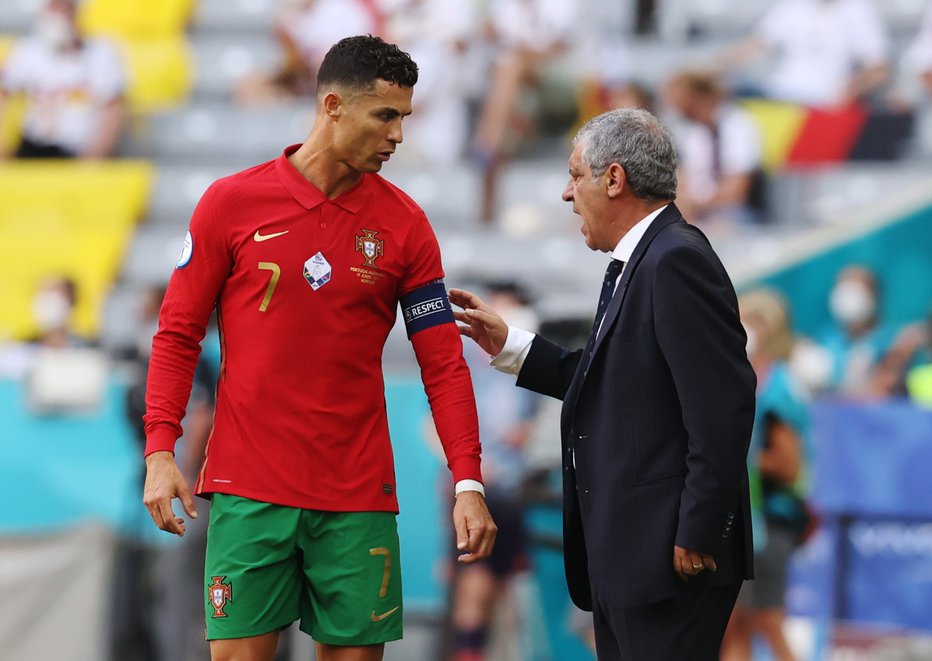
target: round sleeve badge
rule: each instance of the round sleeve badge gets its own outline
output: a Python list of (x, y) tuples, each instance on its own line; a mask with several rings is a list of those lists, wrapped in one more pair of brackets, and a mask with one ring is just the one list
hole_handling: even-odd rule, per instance
[(189, 263), (193, 253), (193, 239), (190, 231), (187, 231), (181, 252), (176, 263), (176, 268), (181, 269)]

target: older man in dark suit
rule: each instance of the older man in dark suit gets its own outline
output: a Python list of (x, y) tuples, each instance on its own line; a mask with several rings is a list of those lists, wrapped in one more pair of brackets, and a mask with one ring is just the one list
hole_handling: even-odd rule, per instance
[(570, 592), (576, 605), (593, 611), (598, 655), (601, 660), (715, 660), (742, 581), (752, 576), (752, 545), (746, 460), (754, 410), (755, 377), (745, 353), (746, 337), (740, 322), (734, 289), (726, 272), (703, 233), (686, 223), (673, 203), (676, 191), (676, 154), (668, 131), (649, 112), (627, 109), (600, 114), (579, 130), (569, 162), (570, 179), (562, 196), (582, 218), (581, 230), (589, 249), (612, 253), (590, 338), (584, 350), (569, 351), (541, 337), (508, 326), (472, 292), (450, 290), (463, 331), (493, 356), (492, 366), (517, 375), (519, 385), (563, 400), (564, 563)]

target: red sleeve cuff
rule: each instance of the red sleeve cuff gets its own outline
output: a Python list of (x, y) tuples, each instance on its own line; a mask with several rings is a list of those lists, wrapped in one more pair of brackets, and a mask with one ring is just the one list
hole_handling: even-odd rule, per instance
[(466, 455), (457, 458), (450, 462), (450, 469), (453, 475), (454, 484), (460, 480), (469, 479), (483, 482), (480, 465), (481, 461), (478, 456)]
[(167, 427), (157, 427), (148, 432), (145, 450), (145, 457), (155, 452), (162, 451), (174, 452), (174, 448), (177, 440), (177, 438), (173, 430)]

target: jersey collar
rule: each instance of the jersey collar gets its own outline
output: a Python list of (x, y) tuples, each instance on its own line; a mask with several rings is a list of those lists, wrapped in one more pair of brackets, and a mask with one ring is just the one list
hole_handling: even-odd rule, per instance
[(354, 214), (359, 212), (365, 205), (369, 198), (367, 182), (369, 176), (364, 174), (360, 182), (352, 188), (334, 199), (329, 199), (315, 186), (310, 182), (286, 159), (299, 148), (300, 143), (285, 148), (284, 152), (276, 161), (276, 171), (280, 180), (287, 190), (301, 205), (310, 210), (326, 202), (332, 202), (341, 208)]

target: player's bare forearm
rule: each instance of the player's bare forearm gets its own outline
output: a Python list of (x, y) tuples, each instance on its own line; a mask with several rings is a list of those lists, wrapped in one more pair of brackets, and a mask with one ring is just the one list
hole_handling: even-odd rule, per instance
[(172, 500), (177, 497), (181, 502), (186, 513), (192, 518), (197, 517), (193, 499), (182, 474), (175, 462), (173, 453), (166, 451), (157, 451), (146, 456), (146, 477), (144, 489), (143, 502), (159, 529), (181, 536), (185, 533), (184, 519), (175, 515), (172, 509)]
[(458, 561), (468, 564), (487, 557), (491, 554), (497, 532), (497, 528), (487, 508), (484, 497), (478, 491), (464, 491), (456, 496), (456, 501), (453, 512), (453, 519), (457, 540), (457, 548), (464, 553), (459, 556)]

